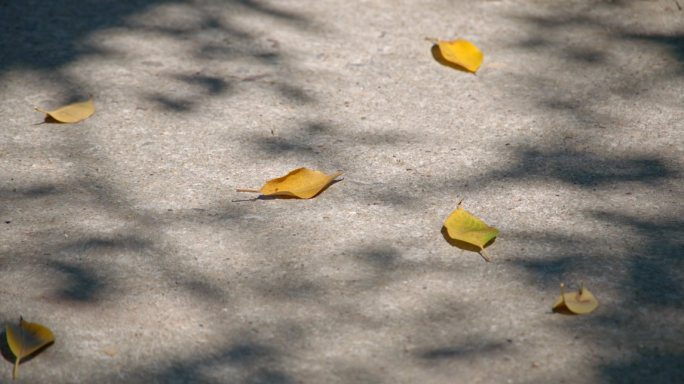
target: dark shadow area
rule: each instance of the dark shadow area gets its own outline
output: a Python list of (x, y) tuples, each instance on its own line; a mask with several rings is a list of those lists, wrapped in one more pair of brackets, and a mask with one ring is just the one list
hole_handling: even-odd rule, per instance
[[(599, 346), (613, 356), (619, 356), (607, 360), (595, 355), (598, 368), (606, 383), (680, 383), (684, 378), (684, 366), (676, 362), (682, 359), (680, 339), (684, 338), (679, 319), (684, 306), (684, 249), (680, 240), (684, 235), (684, 224), (683, 220), (661, 219), (651, 216), (640, 216), (637, 211), (632, 215), (601, 211), (590, 213), (596, 219), (619, 228), (624, 232), (627, 244), (637, 244), (619, 252), (626, 256), (617, 258), (609, 252), (603, 256), (599, 250), (587, 254), (570, 247), (570, 252), (562, 252), (561, 256), (519, 261), (515, 264), (548, 292), (557, 292), (550, 296), (560, 295), (560, 290), (554, 283), (572, 280), (574, 284), (566, 284), (566, 292), (577, 289), (576, 277), (587, 278), (595, 284), (617, 285), (618, 295), (609, 301), (601, 299), (601, 292), (588, 287), (601, 303), (595, 313), (577, 318), (577, 322), (571, 327), (558, 330), (567, 334), (574, 334), (591, 339), (591, 344)], [(567, 239), (560, 235), (555, 237), (559, 249), (567, 247)], [(584, 242), (576, 237), (575, 242)], [(617, 247), (621, 244), (609, 243)]]
[(67, 124), (57, 120), (51, 116), (50, 115), (46, 115), (43, 123), (38, 123), (41, 124)]
[(256, 140), (257, 149), (264, 152), (281, 154), (292, 153), (296, 153), (299, 155), (303, 155), (308, 157), (315, 156), (312, 148), (303, 143), (297, 143), (281, 137), (263, 137)]
[[(171, 38), (190, 55), (199, 60), (233, 61), (239, 59), (256, 60), (264, 65), (287, 67), (282, 58), (285, 54), (277, 50), (278, 46), (260, 47), (259, 39), (230, 22), (211, 6), (220, 6), (222, 11), (233, 13), (256, 14), (272, 18), (279, 22), (296, 26), (301, 29), (316, 30), (315, 26), (304, 17), (257, 2), (237, 0), (216, 1), (214, 5), (184, 1), (156, 0), (115, 1), (71, 0), (56, 2), (44, 2), (31, 0), (23, 2), (10, 2), (4, 5), (0, 18), (0, 74), (13, 68), (43, 71), (59, 84), (61, 102), (67, 104), (77, 100), (84, 84), (62, 69), (83, 57), (91, 56), (120, 58), (125, 55), (142, 53), (123, 51), (130, 49), (109, 46), (109, 38), (93, 39), (94, 34), (101, 31), (116, 30), (120, 33), (129, 34), (141, 33), (156, 37), (163, 34)], [(201, 93), (214, 97), (226, 94), (229, 89), (227, 82), (217, 76), (196, 74), (179, 75), (176, 80), (199, 87)], [(193, 109), (197, 103), (192, 94), (185, 96), (173, 95), (174, 91), (157, 93), (148, 97), (170, 111), (184, 113)], [(279, 83), (275, 91), (292, 103), (307, 103), (314, 100), (302, 89), (290, 83)], [(160, 61), (142, 61), (143, 65), (158, 67), (166, 66)]]
[(178, 112), (187, 112), (191, 110), (196, 103), (195, 101), (187, 99), (179, 98), (171, 98), (167, 96), (160, 94), (154, 94), (147, 97), (148, 101), (156, 103), (160, 105), (165, 109), (169, 111)]
[(274, 351), (266, 346), (250, 343), (246, 343), (242, 344), (239, 344), (224, 352), (222, 358), (231, 364), (239, 365), (247, 367), (253, 366), (270, 357)]
[(191, 359), (180, 361), (169, 361), (166, 366), (158, 370), (146, 370), (132, 373), (131, 382), (189, 383), (210, 384), (226, 382), (225, 370), (229, 368), (231, 383), (258, 384), (289, 384), (298, 382), (282, 370), (282, 353), (271, 347), (255, 341), (240, 342), (217, 353), (200, 356), (195, 359)]
[[(53, 184), (44, 184), (42, 185), (37, 185), (25, 190), (19, 191), (24, 197), (29, 198), (36, 198), (45, 197), (51, 195), (58, 195), (64, 192), (59, 189)], [(0, 196), (5, 193), (0, 192)]]
[[(0, 73), (12, 67), (21, 67), (41, 69), (56, 69), (84, 55), (108, 53), (90, 45), (80, 44), (90, 34), (99, 30), (118, 27), (131, 27), (126, 19), (131, 16), (150, 9), (159, 4), (193, 4), (185, 1), (155, 0), (139, 0), (123, 2), (114, 0), (71, 0), (56, 2), (46, 2), (35, 0), (20, 1), (3, 4), (3, 11), (0, 15), (0, 57)], [(233, 4), (249, 11), (271, 16), (285, 22), (308, 26), (308, 20), (296, 14), (274, 8), (261, 3), (247, 0), (223, 2), (228, 5)], [(235, 31), (210, 15), (204, 15), (203, 21), (191, 27), (185, 26), (160, 26), (154, 29), (173, 35), (183, 35), (195, 29), (200, 30), (223, 29), (239, 38), (246, 38), (246, 34)]]
[[(404, 144), (410, 143), (413, 138), (413, 134), (408, 135), (404, 132), (397, 134), (371, 131), (361, 132), (350, 132), (341, 127), (324, 122), (316, 121), (307, 121), (292, 127), (273, 127), (271, 131), (272, 135), (268, 136), (255, 132), (250, 140), (251, 147), (247, 150), (260, 158), (266, 155), (276, 157), (295, 156), (309, 162), (319, 162), (328, 169), (350, 169), (350, 165), (347, 161), (343, 163), (338, 161), (348, 150), (349, 146), (368, 148), (375, 150), (383, 150)], [(327, 141), (325, 145), (320, 145), (321, 140)]]
[(684, 220), (668, 221), (659, 221), (638, 217), (605, 212), (599, 212), (594, 215), (604, 221), (629, 228), (634, 228), (638, 236), (646, 240), (640, 249), (634, 250), (628, 260), (630, 273), (627, 277), (626, 285), (630, 288), (630, 299), (642, 306), (684, 309), (684, 254), (684, 247), (679, 241), (684, 235)]
[(568, 49), (566, 54), (568, 59), (572, 61), (585, 63), (588, 64), (599, 64), (606, 63), (608, 60), (605, 52), (604, 52), (589, 48), (585, 48), (583, 49)]
[(210, 284), (201, 281), (195, 280), (190, 281), (176, 282), (176, 284), (184, 288), (188, 292), (193, 295), (201, 299), (210, 301), (215, 303), (219, 303), (227, 301), (229, 297), (227, 292), (223, 290), (214, 287)]
[(470, 358), (480, 354), (495, 353), (504, 350), (507, 344), (496, 342), (491, 342), (487, 341), (482, 345), (453, 345), (425, 350), (418, 355), (421, 359), (430, 360), (457, 359)]
[(7, 339), (6, 327), (0, 327), (0, 355), (7, 361), (14, 364), (16, 360), (16, 358), (10, 348)]
[(542, 281), (546, 280), (553, 281), (562, 281), (562, 277), (566, 274), (567, 271), (572, 269), (575, 259), (570, 257), (563, 257), (559, 258), (556, 258), (550, 261), (530, 260), (517, 261), (516, 264), (520, 267), (524, 269), (533, 276), (533, 281)]
[(280, 93), (284, 98), (293, 103), (302, 105), (304, 104), (311, 103), (315, 100), (310, 96), (301, 88), (290, 85), (283, 83), (279, 83), (277, 86)]
[(255, 289), (265, 296), (272, 296), (279, 300), (283, 300), (306, 301), (315, 300), (325, 295), (326, 290), (317, 283), (313, 281), (308, 281), (299, 274), (288, 273), (287, 276), (273, 280), (261, 282)]
[(65, 247), (64, 250), (71, 250), (76, 252), (81, 251), (98, 250), (141, 250), (151, 246), (148, 242), (141, 240), (134, 236), (125, 236), (125, 237), (114, 239), (92, 238), (87, 240), (78, 242), (70, 247)]
[(680, 353), (659, 352), (657, 348), (654, 350), (647, 351), (644, 353), (639, 353), (636, 358), (612, 364), (604, 364), (600, 369), (600, 373), (607, 384), (635, 384), (646, 383), (675, 384), (684, 383), (684, 369), (681, 362), (684, 361), (684, 354)]
[[(621, 38), (628, 39), (645, 41), (665, 47), (669, 52), (671, 57), (678, 61), (678, 62), (684, 66), (684, 34), (672, 34), (672, 35), (644, 33), (638, 34), (625, 32), (620, 35)], [(681, 74), (684, 75), (684, 69)]]
[(242, 5), (254, 11), (267, 15), (271, 16), (294, 23), (303, 23), (305, 24), (309, 22), (307, 19), (301, 16), (294, 13), (279, 9), (276, 9), (268, 5), (261, 2), (250, 0), (237, 0), (237, 3)]
[[(643, 95), (652, 94), (672, 81), (673, 77), (684, 76), (684, 38), (675, 20), (682, 17), (673, 0), (670, 4), (672, 9), (658, 10), (654, 14), (646, 13), (642, 19), (631, 9), (638, 1), (616, 1), (598, 2), (591, 6), (573, 8), (569, 5), (547, 8), (544, 16), (531, 12), (523, 17), (518, 13), (508, 16), (520, 26), (521, 35), (512, 41), (516, 53), (522, 53), (532, 60), (539, 58), (554, 62), (558, 65), (528, 73), (521, 73), (516, 80), (517, 89), (513, 97), (529, 98), (544, 110), (558, 113), (562, 116), (574, 119), (578, 128), (606, 126), (625, 128), (619, 110), (629, 102), (651, 101)], [(650, 49), (644, 42), (652, 44), (654, 49)], [(615, 17), (604, 17), (608, 12)], [(605, 103), (611, 99), (617, 102)], [(655, 18), (661, 21), (654, 24)]]
[(209, 76), (199, 75), (180, 75), (176, 77), (179, 80), (191, 85), (199, 86), (207, 95), (217, 95), (225, 93), (229, 90), (230, 84), (221, 78)]
[(93, 1), (85, 0), (77, 0), (53, 2), (46, 2), (37, 0), (17, 1), (3, 3), (3, 10), (0, 14), (0, 68), (0, 73), (12, 67), (20, 67), (42, 69), (56, 69), (81, 56), (92, 54), (108, 54), (98, 48), (77, 44), (95, 31), (108, 28), (125, 26), (125, 18), (156, 4), (169, 2), (165, 0), (140, 0), (123, 2), (114, 0)]
[(53, 261), (48, 263), (48, 266), (65, 277), (67, 281), (66, 287), (59, 293), (60, 298), (67, 300), (86, 302), (94, 302), (99, 300), (99, 293), (104, 289), (105, 285), (101, 280), (96, 273), (85, 266), (78, 265), (62, 262)]
[(389, 273), (400, 267), (401, 256), (394, 248), (386, 248), (370, 247), (358, 253), (358, 258), (362, 261), (370, 265), (377, 270), (384, 273)]
[[(649, 184), (653, 185), (660, 181), (677, 177), (681, 172), (672, 168), (663, 159), (655, 157), (621, 158), (613, 158), (599, 157), (593, 154), (569, 149), (545, 151), (521, 149), (515, 156), (518, 160), (516, 165), (481, 178), (479, 182), (489, 182), (493, 180), (510, 179), (555, 179), (581, 187), (588, 188), (611, 183), (630, 182)], [(464, 181), (458, 181), (460, 186)]]

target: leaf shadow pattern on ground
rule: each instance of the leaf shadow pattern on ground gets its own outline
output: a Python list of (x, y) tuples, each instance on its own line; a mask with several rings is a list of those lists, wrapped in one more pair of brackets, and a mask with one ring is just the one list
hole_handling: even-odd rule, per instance
[(125, 374), (130, 382), (196, 383), (205, 384), (223, 383), (266, 384), (291, 384), (297, 382), (294, 378), (283, 370), (283, 353), (277, 349), (255, 340), (245, 340), (233, 343), (228, 347), (210, 354), (204, 354), (192, 359), (170, 361), (160, 369), (142, 369)]
[[(452, 183), (471, 184), (478, 180), (479, 186), (470, 190), (485, 188), (503, 180), (531, 180), (552, 179), (592, 187), (613, 182), (638, 182), (656, 186), (659, 181), (672, 179), (675, 173), (666, 162), (655, 157), (646, 157), (622, 162), (618, 159), (598, 161), (578, 153), (568, 155), (561, 152), (548, 151), (538, 155), (533, 152), (520, 152), (521, 160), (510, 168), (481, 177), (456, 177), (443, 183), (423, 178), (416, 183), (427, 189), (442, 192), (453, 190)], [(287, 383), (294, 382), (294, 378), (268, 359), (278, 359), (278, 352), (261, 341), (241, 341), (218, 353), (219, 358), (207, 357), (174, 361), (160, 371), (152, 372), (146, 369), (132, 375), (140, 381), (181, 382), (191, 381), (212, 383), (226, 381), (211, 374), (211, 369), (221, 366), (240, 367), (245, 382), (264, 382)], [(410, 275), (417, 267), (434, 272), (453, 272), (462, 266), (435, 262), (417, 262), (403, 260), (401, 251), (388, 244), (376, 243), (351, 249), (349, 259), (365, 267), (365, 278), (346, 281), (357, 296), (372, 293)], [(317, 299), (330, 299), (330, 290), (322, 289), (323, 279), (308, 279), (305, 272), (316, 271), (312, 268), (284, 280), (291, 281), (292, 289), (286, 289), (274, 295), (275, 301), (291, 301), (312, 309), (324, 308), (332, 318), (341, 308), (351, 311), (350, 322), (370, 330), (376, 329), (383, 324), (380, 320), (369, 321), (363, 314), (359, 314), (357, 304), (339, 306), (315, 303)], [(130, 269), (139, 268), (146, 262), (163, 270), (165, 279), (173, 281), (182, 277), (188, 279), (179, 285), (185, 290), (193, 292), (204, 303), (217, 304), (228, 294), (203, 280), (202, 265), (185, 266), (183, 272), (175, 274), (166, 270), (162, 256), (175, 259), (192, 253), (187, 250), (181, 255), (170, 255), (160, 247), (174, 235), (149, 240), (135, 252), (150, 249), (162, 260), (142, 259)], [(160, 212), (146, 212), (136, 208), (134, 202), (125, 199), (123, 189), (110, 185), (105, 187), (109, 195), (101, 194), (98, 208), (117, 217), (135, 214), (127, 223), (136, 229), (168, 226), (171, 221), (187, 225), (198, 225), (192, 213), (180, 213), (165, 221), (154, 223), (143, 215), (161, 217)], [(470, 347), (456, 343), (442, 343), (435, 341), (433, 345), (422, 350), (419, 359), (444, 361), (469, 355)], [(565, 271), (572, 271), (574, 264), (557, 259), (547, 266), (535, 259), (521, 266), (531, 275), (560, 278)], [(644, 288), (654, 288), (657, 293), (664, 287), (677, 288), (677, 279), (671, 272), (663, 285), (654, 285), (652, 278), (664, 269), (664, 265), (651, 265), (649, 261), (641, 261), (633, 266), (647, 270), (646, 275), (633, 277)], [(209, 219), (206, 228), (226, 228), (228, 219), (240, 219), (248, 213), (246, 209), (232, 208), (226, 203), (216, 202), (216, 206), (205, 207), (220, 211), (220, 216), (213, 220)], [(119, 248), (115, 240), (105, 237), (98, 237), (86, 230), (79, 235), (88, 238), (82, 250), (99, 249), (105, 253)], [(262, 150), (276, 155), (295, 151), (305, 145), (293, 137), (282, 149), (267, 140), (259, 141)], [(278, 250), (258, 242), (244, 247), (256, 262), (265, 260)], [(409, 197), (405, 195), (398, 200), (395, 193), (407, 188), (406, 184), (397, 183), (395, 191), (368, 197), (405, 207)], [(360, 367), (346, 367), (347, 377), (369, 382), (382, 382), (376, 373), (364, 372)], [(252, 278), (236, 294), (266, 293), (269, 285)], [(79, 267), (63, 263), (74, 287), (85, 281), (84, 286), (92, 286), (92, 278), (78, 278)], [(221, 94), (230, 90), (197, 80), (188, 84), (201, 88), (207, 94)], [(242, 219), (241, 228), (234, 228), (237, 233), (248, 235), (252, 230), (264, 232), (265, 224), (246, 224)], [(369, 147), (388, 142), (391, 136), (370, 135), (363, 145)], [(601, 57), (574, 52), (577, 60), (592, 63), (602, 63)], [(82, 180), (74, 180), (73, 184), (63, 186), (46, 195), (80, 189)], [(299, 244), (284, 251), (304, 256), (314, 254)], [(483, 353), (494, 353), (502, 343), (494, 341), (485, 341)], [(91, 301), (102, 300), (102, 287), (96, 287), (93, 294), (83, 296)], [(677, 303), (673, 297), (667, 297), (657, 305), (677, 308)], [(259, 265), (259, 271), (265, 274), (275, 271), (282, 266), (276, 263), (274, 267)], [(309, 125), (308, 131), (323, 131), (320, 124)], [(30, 252), (49, 251), (49, 245), (43, 245)], [(663, 246), (654, 244), (650, 251), (663, 252)], [(647, 223), (643, 223), (646, 232), (655, 232)], [(349, 135), (348, 139), (356, 144), (363, 143)], [(74, 301), (84, 300), (77, 295), (70, 294)], [(65, 292), (73, 291), (72, 285), (65, 285)], [(665, 245), (665, 250), (675, 250), (674, 245)], [(613, 372), (609, 366), (604, 370), (610, 376)], [(212, 22), (205, 25), (215, 29), (217, 24)], [(274, 61), (275, 57), (265, 56), (265, 61)], [(182, 103), (182, 99), (169, 99), (175, 103)], [(302, 226), (291, 228), (295, 231), (307, 228)], [(636, 359), (637, 366), (643, 366), (642, 360)], [(617, 216), (606, 220), (621, 221)], [(30, 194), (33, 198), (47, 194)], [(96, 179), (91, 185), (102, 185)], [(608, 338), (597, 333), (597, 339)], [(125, 200), (117, 208), (118, 199)], [(4, 254), (7, 260), (14, 255)], [(322, 326), (319, 330), (331, 332)], [(74, 144), (77, 149), (83, 142)], [(396, 139), (390, 146), (402, 140)], [(110, 381), (121, 380), (117, 376)], [(84, 164), (87, 159), (79, 158)], [(421, 199), (413, 198), (413, 203)], [(672, 353), (667, 356), (679, 356)]]
[[(140, 0), (131, 2), (74, 0), (68, 0), (57, 3), (32, 1), (7, 3), (0, 18), (0, 58), (0, 75), (13, 69), (38, 71), (45, 74), (47, 83), (54, 82), (60, 90), (58, 97), (62, 106), (83, 98), (83, 89), (97, 93), (98, 84), (91, 84), (63, 68), (84, 58), (103, 58), (115, 62), (123, 52), (104, 43), (102, 38), (92, 39), (93, 34), (114, 29), (120, 33), (145, 34), (152, 38), (168, 37), (181, 49), (188, 50), (191, 56), (206, 64), (215, 61), (255, 60), (277, 71), (290, 69), (287, 63), (280, 59), (287, 53), (262, 48), (258, 37), (240, 28), (231, 20), (234, 14), (261, 15), (277, 22), (311, 32), (320, 29), (312, 21), (295, 13), (252, 1), (215, 1), (213, 5), (192, 1)], [(226, 96), (239, 90), (228, 85), (236, 81), (236, 76), (203, 74), (183, 70), (169, 73), (163, 62), (146, 60), (142, 64), (158, 67), (164, 79), (175, 83), (171, 91), (141, 92), (140, 99), (156, 102), (161, 108), (177, 113), (186, 113), (195, 109), (200, 101), (209, 97)], [(308, 102), (314, 99), (305, 90), (293, 83), (282, 79), (269, 89), (294, 103)]]
[[(600, 220), (625, 229), (636, 241), (630, 241), (623, 247), (629, 247), (627, 259), (615, 258), (610, 254), (567, 252), (557, 257), (535, 257), (515, 264), (540, 284), (539, 289), (551, 290), (554, 282), (582, 280), (598, 284), (616, 286), (620, 293), (615, 302), (604, 302), (604, 307), (583, 321), (559, 332), (583, 333), (610, 349), (630, 353), (610, 363), (601, 363), (596, 366), (608, 383), (621, 382), (642, 382), (634, 378), (659, 377), (663, 383), (677, 383), (684, 374), (684, 368), (670, 362), (681, 355), (681, 345), (676, 341), (684, 337), (684, 332), (675, 319), (681, 315), (684, 305), (682, 294), (684, 287), (684, 276), (681, 266), (684, 261), (684, 247), (679, 241), (684, 235), (684, 224), (680, 221), (664, 222), (606, 212), (595, 212), (595, 217)], [(614, 270), (626, 270), (625, 273), (615, 274)], [(560, 240), (559, 244), (567, 245), (567, 241)], [(651, 317), (657, 313), (658, 319)], [(636, 231), (627, 231), (630, 227)]]
[(67, 285), (59, 292), (60, 298), (68, 300), (91, 302), (96, 300), (99, 292), (103, 289), (103, 284), (98, 280), (96, 275), (93, 271), (76, 264), (60, 262), (49, 262), (48, 266), (60, 274), (64, 275), (67, 281)]
[[(641, 102), (645, 94), (652, 94), (661, 88), (673, 84), (673, 78), (679, 83), (684, 73), (684, 47), (681, 31), (674, 30), (669, 34), (661, 30), (650, 32), (655, 26), (634, 26), (640, 22), (631, 23), (602, 16), (607, 12), (615, 12), (626, 16), (630, 14), (627, 6), (637, 2), (622, 2), (623, 4), (604, 4), (588, 7), (560, 7), (542, 14), (512, 14), (507, 17), (518, 25), (523, 35), (511, 45), (515, 51), (531, 57), (550, 57), (559, 65), (532, 73), (517, 73), (515, 96), (530, 100), (543, 110), (559, 113), (558, 117), (568, 117), (585, 128), (584, 135), (593, 132), (601, 132), (601, 128), (625, 129), (624, 118), (615, 108), (605, 108), (611, 104), (607, 100), (615, 100)], [(629, 44), (631, 53), (630, 57), (619, 56), (616, 47)], [(646, 58), (637, 65), (627, 64), (630, 58), (638, 56)], [(589, 81), (599, 76), (602, 81)], [(677, 105), (675, 101), (670, 101), (669, 106)], [(584, 34), (592, 38), (578, 38)], [(492, 82), (491, 87), (498, 87)]]
[(654, 382), (666, 384), (672, 384), (684, 382), (684, 371), (680, 367), (680, 363), (684, 357), (683, 353), (672, 353), (662, 352), (656, 347), (638, 355), (638, 357), (630, 360), (609, 365), (606, 365), (600, 369), (600, 373), (607, 384), (637, 383)]

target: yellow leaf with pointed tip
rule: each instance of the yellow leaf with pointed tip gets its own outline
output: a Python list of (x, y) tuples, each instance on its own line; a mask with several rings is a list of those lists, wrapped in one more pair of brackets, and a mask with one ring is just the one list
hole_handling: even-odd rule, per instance
[(36, 323), (29, 323), (20, 318), (20, 324), (17, 326), (6, 323), (6, 331), (7, 341), (11, 351), (16, 356), (13, 378), (16, 379), (20, 360), (32, 354), (43, 347), (55, 341), (54, 335), (48, 328)]
[(590, 291), (582, 283), (578, 293), (564, 293), (564, 284), (560, 283), (561, 291), (561, 295), (551, 307), (555, 311), (566, 309), (571, 312), (577, 314), (587, 314), (593, 312), (599, 305), (598, 301)]
[[(446, 65), (441, 59), (445, 60), (448, 63), (456, 64), (457, 66), (474, 73), (478, 70), (483, 60), (483, 53), (473, 44), (465, 40), (455, 40), (450, 42), (428, 37), (425, 39), (431, 41), (438, 45), (440, 55), (442, 57), (434, 56), (441, 64)], [(433, 56), (435, 53), (433, 49)]]
[(461, 205), (463, 198), (458, 204), (457, 208), (447, 219), (444, 224), (447, 230), (448, 235), (453, 239), (475, 245), (481, 249), (487, 261), (491, 261), (483, 247), (499, 234), (498, 229), (490, 227), (473, 215), (463, 209)]
[(307, 199), (314, 197), (330, 184), (333, 180), (345, 171), (331, 175), (327, 175), (319, 171), (313, 171), (306, 168), (300, 168), (290, 172), (286, 175), (269, 181), (259, 190), (238, 189), (237, 192), (248, 192), (261, 193), (265, 195), (276, 196), (290, 196)]
[(36, 110), (45, 113), (56, 121), (62, 123), (75, 123), (86, 119), (94, 114), (95, 110), (92, 96), (89, 101), (76, 103), (61, 107), (53, 111), (46, 111), (35, 107)]

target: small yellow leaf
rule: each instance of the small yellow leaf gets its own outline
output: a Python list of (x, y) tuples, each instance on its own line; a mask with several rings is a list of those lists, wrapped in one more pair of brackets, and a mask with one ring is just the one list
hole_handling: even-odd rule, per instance
[(499, 231), (495, 228), (487, 226), (486, 224), (462, 208), (461, 204), (463, 200), (458, 203), (457, 209), (447, 218), (444, 224), (447, 230), (448, 234), (452, 239), (462, 241), (479, 247), (482, 251), (487, 261), (491, 261), (483, 247), (498, 235)]
[(7, 341), (11, 351), (16, 356), (13, 378), (16, 379), (20, 360), (32, 354), (45, 346), (54, 342), (55, 338), (53, 334), (48, 328), (36, 323), (29, 323), (20, 318), (20, 323), (17, 327), (6, 322), (6, 329)]
[(565, 309), (576, 314), (587, 314), (593, 312), (599, 305), (598, 301), (590, 291), (586, 288), (582, 282), (578, 293), (564, 293), (564, 284), (560, 283), (561, 295), (552, 306), (553, 311), (561, 311)]
[(76, 103), (61, 107), (53, 111), (46, 111), (35, 107), (36, 110), (47, 114), (46, 121), (51, 117), (51, 118), (60, 123), (75, 123), (86, 119), (94, 114), (95, 110), (92, 96), (89, 101)]
[(429, 37), (425, 39), (435, 43), (438, 49), (433, 48), (433, 57), (443, 65), (452, 66), (448, 64), (453, 64), (467, 71), (475, 73), (479, 68), (483, 60), (483, 53), (473, 44), (465, 40), (456, 40), (448, 42)]
[(319, 171), (313, 171), (306, 168), (299, 168), (282, 177), (274, 179), (269, 181), (259, 190), (238, 189), (237, 192), (248, 192), (261, 193), (265, 195), (276, 196), (289, 196), (307, 199), (314, 197), (330, 184), (333, 180), (345, 171), (331, 175), (327, 175)]

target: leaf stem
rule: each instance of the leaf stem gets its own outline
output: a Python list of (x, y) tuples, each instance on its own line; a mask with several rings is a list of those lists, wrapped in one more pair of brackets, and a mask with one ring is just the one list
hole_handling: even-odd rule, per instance
[(240, 192), (245, 192), (260, 193), (260, 191), (258, 190), (242, 189), (238, 189), (235, 191)]
[(14, 369), (13, 374), (13, 379), (17, 379), (18, 367), (20, 360), (20, 358), (18, 357), (16, 357)]
[(438, 44), (439, 39), (431, 37), (426, 37), (425, 40), (433, 42), (434, 44)]
[(487, 261), (487, 262), (491, 262), (491, 260), (487, 254), (484, 248), (481, 249), (481, 250)]

